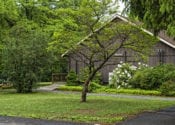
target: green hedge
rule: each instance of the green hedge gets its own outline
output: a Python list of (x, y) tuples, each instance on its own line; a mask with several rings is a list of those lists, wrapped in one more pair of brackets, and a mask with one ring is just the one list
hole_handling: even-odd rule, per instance
[[(101, 88), (96, 89), (90, 92), (99, 93), (108, 93), (115, 94), (120, 93), (129, 94), (144, 95), (149, 95), (160, 96), (161, 94), (161, 92), (154, 90), (149, 90), (133, 89), (113, 89), (102, 86)], [(82, 86), (61, 86), (55, 90), (70, 91), (80, 91), (78, 92), (82, 91)]]
[(149, 95), (160, 96), (161, 94), (161, 92), (154, 90), (148, 90), (134, 89), (115, 89), (107, 88), (103, 87), (105, 88), (98, 89), (93, 92), (100, 93), (110, 93), (115, 94), (120, 93), (129, 94), (144, 95)]
[(82, 91), (82, 86), (60, 86), (60, 87), (55, 90), (69, 91)]

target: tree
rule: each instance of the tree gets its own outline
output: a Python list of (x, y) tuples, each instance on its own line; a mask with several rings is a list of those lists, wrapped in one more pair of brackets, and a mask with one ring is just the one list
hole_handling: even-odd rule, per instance
[[(58, 20), (54, 9), (50, 7), (49, 1), (43, 0), (15, 0), (17, 1), (11, 0), (1, 0), (1, 4), (0, 9), (2, 10), (0, 13), (1, 14), (0, 21), (2, 21), (0, 25), (3, 28), (0, 33), (0, 39), (2, 47), (1, 48), (1, 77), (9, 80), (14, 86), (19, 93), (24, 92), (31, 92), (37, 81), (41, 80), (41, 74), (44, 74), (46, 67), (48, 68), (52, 68), (52, 64), (58, 61), (53, 55), (52, 53), (48, 53), (47, 50), (48, 43), (51, 39), (52, 34), (54, 29), (54, 25)], [(48, 5), (45, 5), (44, 2), (48, 4)], [(47, 70), (53, 70), (49, 69)]]
[(148, 29), (153, 29), (156, 35), (160, 30), (164, 30), (168, 31), (169, 35), (175, 37), (175, 21), (174, 23), (175, 17), (175, 1), (173, 0), (143, 0), (145, 1), (137, 0), (121, 0), (126, 3), (127, 6), (126, 6), (130, 16), (138, 17), (138, 19), (144, 23)]
[(48, 62), (50, 58), (51, 60), (51, 55), (46, 51), (47, 45), (49, 39), (48, 34), (44, 32), (37, 27), (37, 25), (31, 21), (24, 20), (19, 22), (11, 29), (9, 38), (7, 40), (6, 38), (6, 43), (4, 44), (3, 55), (2, 53), (3, 63), (3, 74), (5, 74), (10, 82), (12, 82), (13, 85), (19, 94), (20, 93), (32, 92), (32, 88), (35, 87), (37, 81), (39, 81), (39, 79), (43, 66), (51, 64)]
[[(55, 41), (50, 44), (52, 48), (57, 48), (54, 50), (59, 50), (61, 51), (69, 48), (69, 52), (75, 54), (76, 60), (81, 61), (87, 65), (88, 69), (88, 76), (85, 81), (82, 93), (81, 101), (86, 103), (86, 96), (88, 91), (88, 87), (95, 75), (99, 70), (105, 66), (107, 62), (111, 59), (113, 55), (121, 49), (126, 48), (131, 49), (142, 55), (147, 52), (150, 47), (156, 40), (147, 34), (143, 33), (139, 28), (132, 26), (120, 20), (112, 20), (108, 23), (106, 23), (105, 19), (115, 13), (115, 12), (111, 10), (113, 8), (112, 1), (108, 0), (99, 1), (97, 0), (82, 0), (80, 5), (79, 10), (71, 10), (71, 9), (62, 11), (62, 14), (68, 16), (66, 21), (61, 32), (55, 34)], [(86, 38), (79, 42), (86, 34), (90, 34)], [(70, 13), (68, 15), (67, 11)], [(139, 49), (144, 48), (146, 49)]]

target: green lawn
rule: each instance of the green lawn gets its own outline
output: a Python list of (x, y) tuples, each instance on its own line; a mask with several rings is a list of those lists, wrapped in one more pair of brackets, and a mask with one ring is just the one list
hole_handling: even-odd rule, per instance
[(147, 110), (153, 110), (170, 106), (175, 105), (175, 101), (165, 101), (155, 100), (129, 99), (113, 97), (91, 96), (88, 97), (88, 102), (86, 103), (81, 103), (80, 100), (80, 95), (78, 94), (71, 94), (49, 93), (43, 93), (23, 94), (19, 94), (0, 92), (0, 115), (15, 116), (28, 117), (46, 119), (62, 120), (66, 120), (79, 122), (85, 122), (102, 123), (111, 124), (124, 119), (128, 117)]

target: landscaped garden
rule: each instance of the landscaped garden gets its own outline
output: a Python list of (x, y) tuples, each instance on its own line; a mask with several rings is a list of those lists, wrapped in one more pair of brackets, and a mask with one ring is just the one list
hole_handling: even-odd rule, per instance
[(88, 96), (88, 102), (84, 103), (80, 102), (80, 94), (67, 93), (63, 94), (57, 93), (42, 93), (22, 94), (18, 94), (6, 92), (0, 92), (0, 115), (7, 116), (14, 116), (45, 119), (56, 120), (62, 120), (78, 122), (94, 123), (111, 124), (121, 121), (136, 114), (146, 111), (150, 111), (154, 110), (175, 105), (175, 101), (165, 101), (157, 100), (149, 99), (151, 100), (139, 99), (132, 99), (124, 98), (96, 96)]
[[(41, 0), (0, 0), (0, 58), (0, 116), (13, 116), (54, 120), (61, 120), (77, 122), (94, 123), (98, 123), (106, 125), (116, 123), (146, 111), (154, 111), (163, 108), (175, 105), (175, 69), (174, 60), (175, 46), (174, 42), (175, 32), (174, 13), (172, 13), (175, 7), (173, 0), (170, 2), (162, 1), (144, 1), (122, 0), (126, 4), (124, 15), (119, 15), (119, 0)], [(58, 87), (55, 91), (49, 90), (45, 92), (36, 88), (51, 85), (53, 84), (49, 81), (54, 81), (54, 74), (64, 74), (68, 72), (66, 84)], [(132, 98), (137, 96), (129, 96), (130, 98), (115, 96), (119, 93), (143, 95), (137, 98)], [(141, 63), (136, 64), (137, 60), (144, 61), (145, 57), (148, 58), (147, 62), (154, 62), (149, 64), (156, 67), (150, 67)], [(105, 70), (105, 80), (110, 70), (108, 83), (102, 83), (105, 82), (100, 73), (103, 70)], [(163, 32), (163, 36), (155, 37), (160, 31)], [(59, 77), (59, 80), (65, 80), (65, 77)], [(155, 98), (155, 96), (163, 96), (164, 98)], [(122, 61), (131, 63), (119, 63), (121, 59)], [(171, 99), (166, 99), (167, 96), (171, 96)], [(110, 64), (110, 68), (104, 69)], [(117, 67), (111, 71), (114, 65)], [(142, 99), (144, 94), (148, 96)], [(151, 29), (151, 32), (144, 28)], [(96, 94), (86, 94), (88, 93), (98, 93)], [(79, 91), (77, 92), (69, 92), (71, 91)], [(74, 71), (69, 70), (74, 69)]]
[[(29, 94), (16, 94), (14, 90), (11, 85), (5, 87), (1, 86), (0, 99), (0, 108), (0, 115), (6, 116), (15, 116), (24, 117), (45, 119), (54, 120), (61, 120), (77, 122), (93, 123), (108, 124), (113, 124), (122, 121), (135, 115), (141, 113), (145, 111), (151, 111), (175, 105), (175, 100), (160, 100), (160, 98), (152, 98), (143, 99), (139, 98), (135, 99), (131, 97), (132, 98), (122, 98), (115, 96), (89, 95), (87, 103), (80, 102), (80, 93), (75, 93), (71, 92), (69, 93), (63, 91), (78, 91), (81, 92), (83, 88), (82, 85), (86, 76), (87, 69), (83, 72), (82, 70), (80, 76), (78, 76), (72, 71), (68, 74), (67, 79), (67, 83), (56, 89), (64, 92), (60, 93), (36, 92)], [(100, 77), (100, 73), (97, 73), (95, 77), (89, 86), (89, 93), (109, 93), (116, 94), (120, 93), (129, 94), (145, 95), (162, 96), (174, 96), (174, 73), (175, 67), (172, 65), (162, 65), (154, 67), (149, 67), (146, 65), (141, 65), (137, 67), (133, 67), (132, 65), (123, 63), (117, 66), (110, 77), (110, 80), (108, 85), (101, 84)], [(37, 84), (39, 87), (51, 85), (51, 82), (42, 82)]]
[[(165, 96), (175, 96), (175, 66), (170, 64), (159, 65), (154, 67), (150, 67), (144, 64), (139, 63), (137, 67), (132, 65), (128, 63), (122, 63), (124, 64), (120, 64), (113, 70), (112, 75), (109, 76), (109, 84), (105, 85), (100, 83), (100, 73), (97, 73), (97, 74), (94, 78), (89, 86), (89, 92), (100, 93), (111, 93), (115, 94), (120, 93), (131, 94), (144, 95)], [(86, 71), (80, 73), (78, 77), (75, 73), (75, 72), (72, 71), (68, 74), (67, 79), (67, 84), (64, 86), (59, 87), (57, 90), (72, 91), (82, 91), (82, 84), (84, 81), (86, 77)]]

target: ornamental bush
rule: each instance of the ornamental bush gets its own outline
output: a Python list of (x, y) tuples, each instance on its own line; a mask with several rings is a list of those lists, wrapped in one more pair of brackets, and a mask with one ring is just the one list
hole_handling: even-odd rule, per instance
[(160, 91), (162, 95), (168, 96), (172, 96), (175, 95), (175, 82), (171, 80), (164, 82), (160, 87)]
[(118, 63), (117, 68), (116, 67), (110, 75), (109, 78), (109, 86), (112, 88), (119, 88), (117, 89), (122, 88), (128, 88), (132, 87), (129, 83), (129, 81), (132, 77), (136, 69), (136, 67), (131, 65), (132, 64), (126, 63), (122, 63), (124, 64), (119, 64)]
[[(88, 76), (89, 71), (88, 68), (84, 68), (80, 70), (79, 77), (79, 81), (80, 83), (84, 83)], [(100, 84), (101, 82), (101, 78), (102, 80), (101, 75), (101, 73), (99, 72), (98, 71), (91, 82), (96, 82), (94, 83)]]
[(88, 90), (90, 92), (92, 92), (98, 89), (102, 88), (102, 85), (99, 84), (95, 82), (91, 82), (89, 85)]
[(66, 85), (71, 86), (75, 86), (79, 85), (77, 74), (72, 70), (71, 70), (66, 77)]
[(130, 81), (130, 84), (135, 88), (145, 89), (148, 90), (159, 89), (160, 86), (165, 82), (170, 80), (174, 80), (175, 78), (175, 66), (173, 65), (167, 64), (162, 65), (156, 66), (152, 68), (153, 67), (142, 68), (144, 69), (137, 70)]
[(130, 81), (129, 81), (133, 88), (149, 89), (151, 89), (153, 87), (153, 83), (151, 81), (152, 77), (155, 81), (156, 80), (152, 74), (151, 76), (152, 68), (144, 68), (146, 69), (138, 70), (137, 70)]

